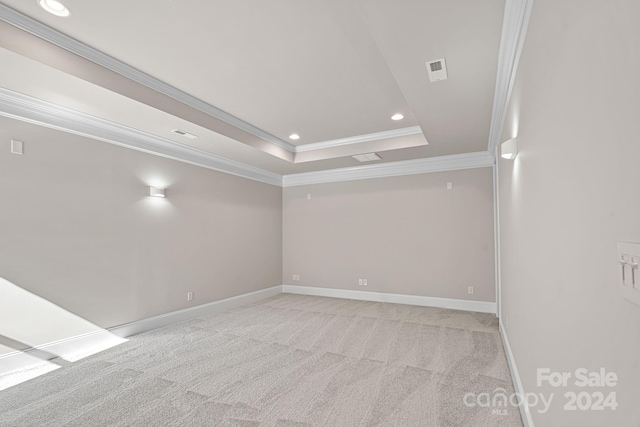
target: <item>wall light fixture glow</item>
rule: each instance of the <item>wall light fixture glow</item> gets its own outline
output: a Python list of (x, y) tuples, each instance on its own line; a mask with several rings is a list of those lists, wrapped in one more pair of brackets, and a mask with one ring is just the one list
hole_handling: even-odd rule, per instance
[(513, 138), (507, 141), (506, 141), (501, 144), (501, 157), (509, 160), (513, 160), (517, 157), (518, 151), (517, 138)]
[(165, 189), (163, 188), (156, 187), (150, 186), (149, 189), (149, 195), (153, 197), (156, 197), (165, 198)]
[(391, 116), (391, 118), (392, 120), (397, 121), (401, 120), (405, 117), (402, 114), (398, 113)]
[(48, 12), (57, 16), (63, 17), (67, 17), (71, 14), (68, 8), (58, 1), (54, 0), (39, 0), (38, 2), (41, 7)]

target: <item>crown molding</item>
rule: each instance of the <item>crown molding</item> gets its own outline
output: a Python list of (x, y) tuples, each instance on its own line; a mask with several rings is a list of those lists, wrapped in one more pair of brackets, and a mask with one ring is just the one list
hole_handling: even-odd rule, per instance
[(272, 135), (265, 131), (199, 99), (116, 59), (19, 12), (7, 6), (0, 3), (0, 20), (5, 22), (62, 48), (156, 91), (238, 128), (246, 132), (291, 152), (295, 152), (295, 146)]
[(422, 132), (419, 126), (405, 128), (338, 139), (296, 146), (283, 140), (228, 113), (116, 59), (9, 7), (0, 3), (0, 20), (16, 27), (123, 76), (131, 80), (143, 85), (244, 131), (271, 143), (292, 153), (304, 152), (390, 138), (417, 134)]
[(494, 153), (501, 137), (502, 132), (516, 75), (518, 63), (522, 52), (532, 8), (533, 0), (506, 0), (504, 18), (499, 51), (496, 83), (488, 147), (488, 153)]
[(376, 164), (287, 175), (284, 176), (222, 157), (129, 127), (0, 87), (0, 115), (19, 120), (94, 139), (124, 147), (172, 159), (269, 184), (283, 187), (395, 176), (492, 166), (495, 161), (489, 152), (479, 152)]
[[(499, 61), (490, 132), (488, 151), (387, 163), (382, 163), (330, 170), (293, 174), (282, 176), (278, 174), (228, 159), (84, 113), (4, 89), (0, 88), (0, 115), (5, 116), (126, 147), (258, 181), (283, 187), (375, 178), (493, 166), (494, 154), (500, 138), (515, 77), (518, 62), (522, 51), (533, 0), (507, 0), (499, 54)], [(215, 107), (62, 33), (47, 26), (0, 3), (0, 20), (5, 22), (152, 89), (293, 153), (317, 150), (422, 133), (419, 126), (410, 127), (296, 146), (280, 139)]]
[(277, 186), (282, 186), (282, 176), (278, 174), (261, 169), (228, 159), (185, 145), (116, 123), (0, 87), (0, 115), (90, 138), (188, 163)]
[(295, 152), (297, 153), (344, 146), (349, 145), (392, 138), (417, 134), (422, 134), (422, 129), (418, 126), (412, 126), (414, 127), (409, 127), (374, 133), (366, 134), (343, 138), (319, 142), (301, 145), (295, 147)]
[(455, 170), (494, 166), (494, 158), (488, 151), (478, 152), (444, 156), (368, 165), (287, 175), (283, 176), (283, 187), (288, 187), (304, 185), (386, 177)]

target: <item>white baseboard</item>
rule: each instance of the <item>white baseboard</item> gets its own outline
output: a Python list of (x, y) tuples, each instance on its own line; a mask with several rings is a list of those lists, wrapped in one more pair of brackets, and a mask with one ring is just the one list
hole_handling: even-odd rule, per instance
[(496, 314), (496, 303), (479, 301), (420, 296), (396, 294), (362, 291), (347, 290), (328, 288), (311, 287), (294, 285), (282, 285), (283, 293), (288, 293), (329, 297), (359, 300), (402, 304), (443, 308)]
[[(516, 364), (502, 321), (500, 319), (499, 324), (499, 328), (503, 343), (510, 371), (515, 392), (520, 396), (524, 396), (525, 391), (524, 391)], [(534, 425), (530, 411), (526, 401), (526, 400), (519, 407), (524, 427), (534, 427)]]
[(21, 350), (4, 354), (0, 356), (0, 375), (32, 366), (37, 363), (41, 363), (59, 357), (72, 362), (87, 356), (122, 343), (127, 340), (115, 335), (108, 330), (102, 329), (97, 330), (83, 334), (51, 342)]
[(53, 359), (61, 356), (67, 360), (73, 361), (82, 357), (124, 342), (124, 338), (165, 326), (211, 313), (220, 312), (268, 298), (282, 293), (282, 286), (278, 285), (273, 287), (212, 302), (121, 325), (107, 329), (103, 329), (30, 348), (0, 355), (0, 375), (32, 366), (36, 363)]
[(52, 358), (49, 353), (44, 353), (32, 348), (30, 348), (23, 351), (15, 351), (1, 355), (0, 356), (0, 378), (6, 374), (26, 368), (50, 359)]
[(228, 298), (221, 300), (121, 325), (104, 330), (100, 330), (41, 345), (23, 350), (0, 355), (0, 375), (30, 366), (36, 362), (50, 360), (61, 355), (67, 355), (68, 360), (94, 353), (96, 349), (107, 348), (121, 342), (127, 337), (204, 315), (223, 311), (262, 300), (283, 293), (290, 293), (340, 298), (435, 307), (490, 313), (496, 313), (496, 303), (488, 302), (382, 293), (287, 285), (279, 285), (269, 288)]
[(220, 312), (265, 299), (282, 293), (282, 286), (278, 285), (269, 288), (232, 297), (221, 300), (184, 309), (145, 319), (114, 327), (108, 330), (120, 337), (127, 337), (186, 320), (208, 314)]

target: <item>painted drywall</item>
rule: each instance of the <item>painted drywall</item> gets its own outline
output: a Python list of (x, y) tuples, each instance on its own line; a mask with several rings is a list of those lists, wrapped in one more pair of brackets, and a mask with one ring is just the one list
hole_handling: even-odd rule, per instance
[[(283, 276), (285, 284), (483, 301), (495, 302), (493, 214), (492, 168), (474, 169), (291, 187), (284, 188), (283, 196)], [(367, 278), (367, 287), (358, 285), (359, 278)], [(474, 286), (474, 295), (468, 294), (468, 286)], [(452, 182), (453, 190), (447, 190), (447, 182)], [(299, 281), (293, 281), (293, 274), (301, 276)]]
[[(30, 347), (86, 331), (86, 323), (72, 321), (74, 316), (59, 315), (56, 321), (46, 315), (60, 310), (41, 310), (41, 298), (101, 328), (105, 328), (281, 284), (282, 188), (6, 118), (0, 118), (0, 276), (4, 287), (15, 287), (10, 295), (21, 295), (11, 301), (3, 297), (0, 304), (21, 304), (12, 319), (2, 318), (0, 325), (0, 342), (6, 344), (13, 340)], [(165, 200), (148, 197), (148, 185), (167, 187)], [(10, 139), (24, 140), (24, 155), (10, 154)], [(18, 340), (15, 325), (23, 322), (22, 332)], [(188, 303), (186, 294), (194, 291), (194, 300)], [(9, 329), (12, 336), (2, 338)]]
[[(640, 69), (640, 27), (637, 23), (640, 5), (636, 0), (614, 0), (606, 2), (594, 0), (535, 0), (502, 140), (518, 135), (519, 153), (515, 161), (499, 160), (499, 208), (501, 243), (502, 317), (525, 392), (554, 396), (549, 412), (539, 413), (541, 405), (530, 408), (536, 427), (597, 426), (638, 426), (640, 418), (640, 307), (620, 297), (618, 291), (617, 241), (640, 241), (640, 200), (637, 186), (640, 181), (640, 111), (638, 73)], [(568, 393), (616, 392), (617, 410), (564, 410)], [(602, 368), (618, 376), (616, 387), (576, 387), (575, 369), (598, 371)], [(565, 387), (537, 386), (537, 368), (572, 373)]]

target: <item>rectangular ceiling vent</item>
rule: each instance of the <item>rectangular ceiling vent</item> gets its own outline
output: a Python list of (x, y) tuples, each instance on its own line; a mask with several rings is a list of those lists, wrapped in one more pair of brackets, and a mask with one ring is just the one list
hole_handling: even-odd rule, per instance
[(190, 139), (197, 139), (198, 137), (185, 131), (177, 129), (173, 129), (172, 132)]
[(378, 160), (382, 160), (380, 159), (382, 158), (375, 153), (369, 153), (365, 154), (355, 155), (352, 157), (360, 162), (366, 162)]
[(448, 78), (447, 72), (446, 63), (444, 58), (438, 60), (432, 61), (426, 63), (430, 81), (433, 82), (444, 80)]

